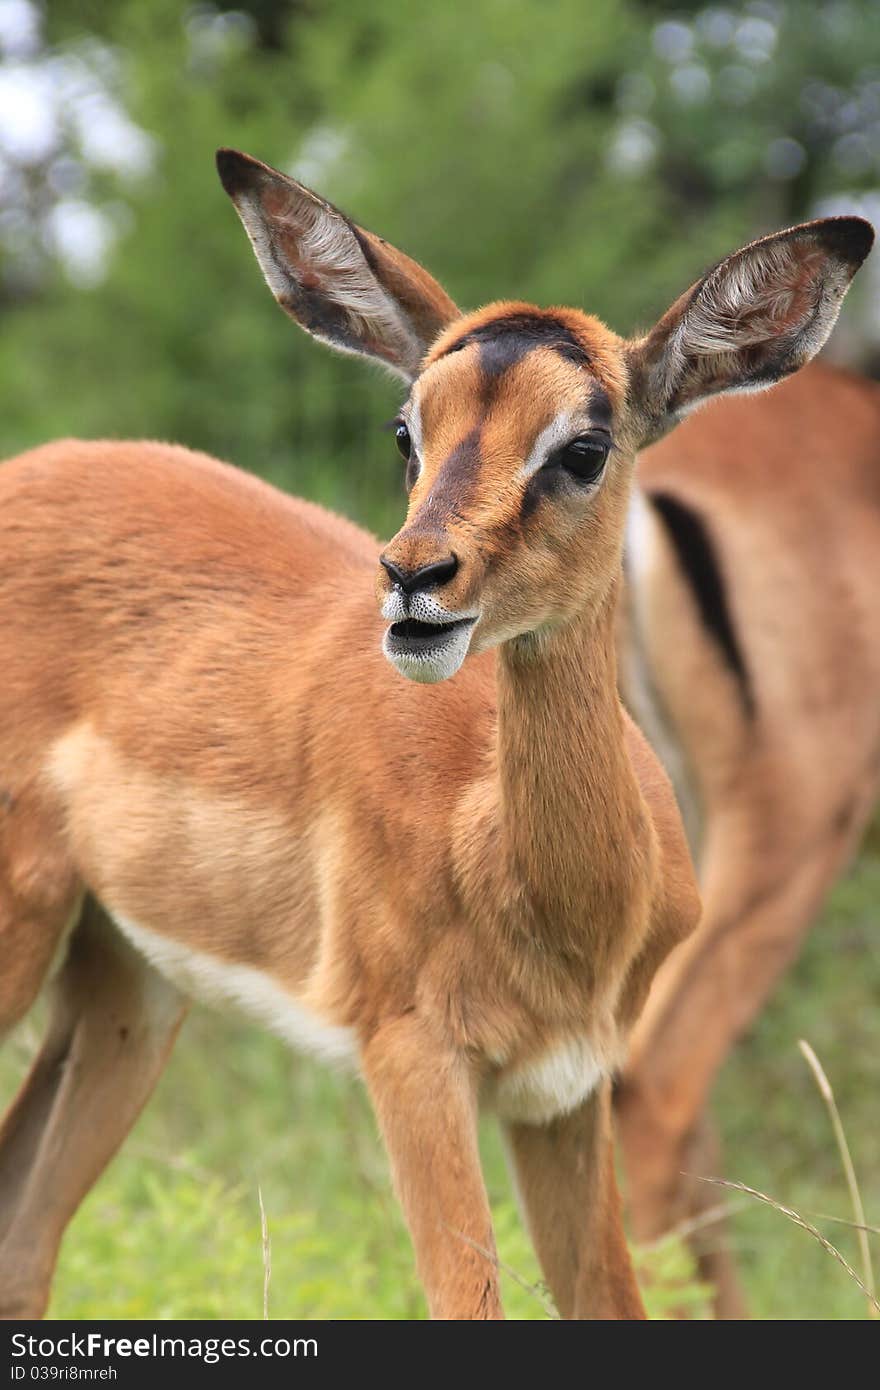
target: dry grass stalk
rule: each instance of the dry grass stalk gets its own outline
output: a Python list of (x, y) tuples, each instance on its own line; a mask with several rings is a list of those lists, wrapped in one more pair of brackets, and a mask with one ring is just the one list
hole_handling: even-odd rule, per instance
[(823, 1248), (837, 1260), (861, 1290), (872, 1309), (872, 1316), (880, 1315), (880, 1303), (840, 1252), (821, 1232), (798, 1213), (765, 1194), (743, 1183), (719, 1178), (700, 1177), (700, 1180), (726, 1189), (743, 1193), (767, 1205), (786, 1216), (795, 1224), (813, 1236)]
[(855, 1220), (862, 1264), (864, 1283), (870, 1294), (869, 1316), (877, 1318), (876, 1288), (870, 1248), (865, 1228), (866, 1220), (860, 1192), (848, 1144), (831, 1085), (815, 1052), (808, 1042), (801, 1038), (798, 1045), (811, 1069), (818, 1088), (829, 1112), (849, 1191)]
[(264, 1276), (263, 1291), (263, 1320), (269, 1320), (269, 1293), (271, 1277), (271, 1245), (266, 1214), (260, 1187), (258, 1183), (258, 1195), (261, 1221), (262, 1255)]
[(685, 1240), (691, 1235), (728, 1219), (739, 1210), (744, 1209), (749, 1203), (732, 1204), (725, 1202), (721, 1202), (715, 1206), (708, 1208), (696, 1215), (682, 1220), (659, 1237), (650, 1241), (639, 1243), (636, 1248), (639, 1253), (649, 1253), (663, 1249), (676, 1242)]
[(812, 1213), (820, 1220), (826, 1221), (845, 1226), (853, 1230), (866, 1232), (871, 1234), (880, 1235), (880, 1227), (868, 1224), (863, 1224), (851, 1221), (847, 1219), (825, 1213), (817, 1212)]

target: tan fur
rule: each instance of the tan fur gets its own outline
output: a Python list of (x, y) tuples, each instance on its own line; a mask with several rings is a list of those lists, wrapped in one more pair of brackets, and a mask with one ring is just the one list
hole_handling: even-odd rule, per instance
[[(717, 1201), (716, 1190), (682, 1175), (718, 1172), (717, 1147), (710, 1142), (706, 1103), (717, 1069), (792, 961), (831, 884), (854, 851), (877, 796), (880, 765), (880, 625), (876, 596), (880, 572), (880, 388), (831, 367), (816, 364), (763, 398), (727, 400), (687, 422), (675, 436), (643, 454), (637, 475), (646, 495), (664, 491), (685, 501), (706, 520), (718, 549), (733, 617), (754, 688), (756, 718), (747, 718), (737, 683), (702, 623), (690, 588), (661, 529), (656, 535), (656, 562), (646, 579), (639, 631), (633, 631), (631, 606), (621, 629), (621, 673), (634, 709), (640, 704), (632, 675), (634, 658), (645, 662), (661, 718), (685, 773), (687, 799), (698, 809), (692, 846), (698, 861), (706, 911), (698, 931), (662, 968), (635, 1034), (630, 1062), (618, 1100), (634, 1226), (640, 1238), (653, 1239)], [(743, 1305), (721, 1235), (714, 1226), (695, 1239), (705, 1276), (720, 1285), (719, 1315), (741, 1317)]]
[[(402, 1081), (426, 1067), (431, 1086), (415, 1088), (443, 1116), (450, 1158), (438, 1151), (431, 1185), (462, 1202), (460, 1134), (447, 1107), (475, 1107), (478, 1088), (586, 1027), (612, 1065), (622, 1055), (620, 1033), (646, 986), (641, 954), (653, 964), (694, 922), (697, 901), (669, 789), (636, 731), (625, 723), (614, 696), (610, 606), (601, 616), (597, 666), (585, 679), (595, 730), (553, 796), (577, 818), (577, 853), (562, 881), (557, 823), (542, 848), (524, 801), (544, 700), (532, 661), (510, 665), (511, 698), (523, 707), (496, 732), (493, 658), (476, 656), (453, 681), (430, 690), (402, 682), (380, 655), (381, 625), (372, 591), (376, 547), (356, 529), (201, 456), (163, 445), (67, 444), (40, 449), (0, 468), (1, 553), (28, 557), (4, 571), (2, 627), (9, 640), (0, 740), (7, 837), (2, 882), (32, 861), (30, 896), (3, 923), (14, 940), (24, 929), (45, 964), (61, 917), (35, 870), (50, 865), (69, 912), (85, 886), (112, 915), (133, 920), (219, 959), (255, 965), (326, 1022), (355, 1029), (382, 1125), (397, 1132), (381, 1087), (387, 1075), (397, 1105)], [(423, 1213), (410, 1211), (419, 1262), (437, 1316), (477, 1316), (497, 1308), (494, 1270), (475, 1249), (436, 1228), (444, 1254), (418, 1249)], [(569, 636), (544, 676), (559, 685), (546, 780), (557, 774), (562, 744), (569, 681), (582, 682), (589, 625)], [(514, 766), (510, 796), (524, 808), (508, 831), (499, 814), (498, 753)], [(17, 1225), (2, 1253), (7, 1276), (28, 1260)], [(9, 1006), (13, 1017), (28, 1005), (41, 976), (32, 969)], [(471, 1214), (462, 1234), (486, 1247), (489, 1217)], [(566, 913), (564, 941), (547, 913), (561, 892)], [(14, 808), (28, 788), (36, 804), (20, 827)], [(32, 1305), (39, 1313), (46, 1293), (42, 1264)], [(327, 692), (343, 695), (336, 718), (327, 718)], [(419, 1144), (417, 1119), (400, 1120)], [(406, 1048), (423, 1047), (417, 1067)], [(410, 1179), (399, 1177), (405, 1207)], [(626, 1259), (622, 1243), (607, 1258)]]
[[(635, 451), (644, 438), (641, 351), (575, 310), (557, 311), (563, 346), (515, 342), (493, 358), (477, 340), (428, 355), (427, 326), (458, 317), (450, 299), (312, 194), (258, 162), (225, 151), (220, 167), (276, 298), (316, 336), (384, 361), (413, 383), (405, 411), (421, 418), (421, 452), (406, 523), (382, 556), (357, 529), (202, 456), (164, 445), (63, 443), (27, 454), (0, 467), (0, 617), (5, 669), (0, 694), (0, 803), (8, 825), (0, 881), (13, 889), (0, 929), (7, 954), (23, 934), (43, 939), (7, 1000), (10, 1019), (25, 1010), (66, 918), (87, 893), (70, 960), (86, 953), (90, 989), (75, 993), (82, 1017), (65, 1044), (76, 1077), (48, 1093), (40, 1060), (17, 1103), (0, 1162), (15, 1189), (28, 1162), (27, 1201), (14, 1213), (0, 1244), (0, 1309), (41, 1313), (64, 1224), (144, 1102), (181, 1014), (167, 983), (154, 1009), (154, 970), (115, 937), (117, 969), (101, 981), (98, 949), (108, 916), (173, 981), (188, 950), (191, 979), (222, 976), (276, 1015), (280, 998), (312, 1033), (351, 1034), (382, 1131), (433, 1317), (487, 1319), (501, 1316), (490, 1219), (475, 1140), (478, 1103), (517, 1094), (507, 1125), (529, 1223), (559, 1308), (569, 1317), (644, 1317), (624, 1240), (611, 1159), (609, 1080), (660, 961), (696, 925), (700, 900), (669, 782), (616, 695), (615, 620), (623, 532)], [(403, 680), (384, 657), (377, 602), (406, 609), (401, 573), (426, 563), (448, 568), (403, 624), (470, 605), (474, 622), (436, 689)], [(603, 474), (587, 484), (548, 461), (537, 491), (522, 468), (549, 420), (577, 435), (604, 429), (609, 442)], [(126, 1045), (115, 1108), (107, 1037)], [(596, 1077), (572, 1089), (570, 1056), (592, 1058)], [(494, 316), (542, 316), (530, 306), (500, 305)], [(102, 1046), (105, 1077), (85, 1105)], [(58, 1168), (58, 1135), (71, 1130), (66, 1165)], [(487, 327), (479, 315), (458, 321), (462, 333)], [(522, 1091), (541, 1121), (523, 1125)]]

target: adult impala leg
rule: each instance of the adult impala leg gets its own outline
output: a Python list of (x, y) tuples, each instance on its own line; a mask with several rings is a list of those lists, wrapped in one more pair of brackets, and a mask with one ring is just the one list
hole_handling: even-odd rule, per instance
[(0, 1132), (0, 1177), (4, 1185), (7, 1224), (0, 1245), (0, 1317), (15, 1318), (42, 1316), (48, 1301), (50, 1283), (63, 1233), (71, 1217), (134, 1123), (163, 1068), (186, 1007), (186, 1001), (120, 938), (97, 905), (89, 901), (73, 938), (67, 960), (55, 985), (48, 1038)]
[(542, 1126), (518, 1123), (507, 1125), (508, 1146), (525, 1217), (544, 1273), (563, 1319), (645, 1319), (645, 1314), (623, 1230), (620, 1199), (614, 1174), (609, 1089), (607, 1084), (573, 1112)]
[(405, 1215), (413, 1243), (418, 1271), (426, 1292), (432, 1319), (485, 1320), (502, 1318), (491, 1218), (479, 1160), (475, 1079), (459, 1053), (436, 1038), (416, 1015), (408, 1014), (382, 1026), (362, 1049), (362, 1067), (390, 1159), (395, 1187)]
[(688, 1230), (687, 1241), (695, 1259), (699, 1280), (714, 1290), (714, 1306), (716, 1317), (722, 1320), (741, 1320), (748, 1317), (748, 1308), (740, 1282), (736, 1262), (729, 1245), (728, 1221), (724, 1211), (725, 1192), (712, 1184), (687, 1175), (723, 1176), (721, 1136), (709, 1108), (705, 1106), (695, 1120), (683, 1158), (683, 1167), (680, 1182), (683, 1202), (682, 1217)]
[(849, 839), (830, 843), (822, 853), (814, 849), (777, 889), (738, 915), (722, 916), (715, 893), (707, 893), (707, 912), (697, 935), (670, 957), (635, 1031), (629, 1064), (616, 1095), (618, 1127), (622, 1141), (633, 1230), (638, 1239), (654, 1240), (678, 1225), (698, 1222), (691, 1239), (702, 1275), (717, 1285), (716, 1316), (735, 1319), (744, 1316), (744, 1302), (719, 1227), (702, 1228), (698, 1218), (718, 1202), (718, 1189), (698, 1179), (719, 1174), (719, 1146), (704, 1111), (716, 1073), (738, 1039), (745, 1033), (795, 956), (829, 886), (853, 846)]

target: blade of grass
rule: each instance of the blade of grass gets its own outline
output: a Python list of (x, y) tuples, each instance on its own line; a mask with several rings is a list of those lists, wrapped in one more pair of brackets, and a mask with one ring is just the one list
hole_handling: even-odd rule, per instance
[(862, 1224), (825, 1213), (817, 1212), (811, 1213), (823, 1221), (828, 1221), (858, 1231), (862, 1231), (871, 1234), (880, 1235), (880, 1227), (867, 1224)]
[(517, 1271), (500, 1259), (496, 1254), (463, 1233), (456, 1231), (454, 1235), (472, 1248), (502, 1273), (504, 1273), (539, 1303), (548, 1319), (560, 1320), (560, 1315), (549, 1299), (549, 1290), (545, 1291), (542, 1286), (532, 1284), (519, 1275)]
[(795, 1224), (813, 1236), (823, 1248), (837, 1260), (858, 1286), (876, 1313), (872, 1313), (872, 1317), (880, 1313), (880, 1304), (856, 1272), (852, 1268), (841, 1253), (818, 1229), (804, 1219), (801, 1215), (760, 1191), (740, 1182), (697, 1175), (688, 1175), (695, 1176), (701, 1181), (745, 1194), (769, 1206), (787, 1217)]
[(262, 1255), (264, 1276), (263, 1293), (263, 1320), (269, 1320), (269, 1293), (271, 1277), (271, 1245), (266, 1214), (260, 1185), (258, 1183), (258, 1195), (261, 1221)]
[(748, 1203), (731, 1204), (726, 1202), (722, 1202), (690, 1218), (684, 1219), (661, 1236), (651, 1241), (640, 1243), (637, 1248), (644, 1253), (662, 1249), (676, 1241), (683, 1240), (705, 1228), (726, 1221), (729, 1217), (745, 1207)]
[(818, 1088), (828, 1110), (846, 1179), (854, 1215), (861, 1258), (864, 1283), (869, 1296), (869, 1315), (875, 1319), (880, 1313), (876, 1298), (876, 1288), (870, 1246), (865, 1228), (866, 1220), (857, 1179), (848, 1144), (831, 1085), (815, 1052), (808, 1042), (801, 1039), (798, 1046), (811, 1069)]

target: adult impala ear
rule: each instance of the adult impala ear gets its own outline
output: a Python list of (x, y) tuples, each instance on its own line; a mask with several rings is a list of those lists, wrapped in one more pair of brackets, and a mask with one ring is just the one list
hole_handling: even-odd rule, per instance
[(355, 225), (345, 215), (299, 183), (246, 154), (221, 148), (216, 155), (219, 176), (245, 227), (266, 280), (279, 304), (309, 333), (341, 351), (374, 357), (409, 383), (417, 374), (421, 360), (437, 333), (461, 314), (452, 300), (420, 265), (380, 238)]
[(642, 402), (645, 443), (665, 432), (683, 414), (713, 394), (765, 388), (797, 370), (817, 353), (828, 338), (851, 280), (872, 247), (874, 235), (871, 225), (859, 217), (836, 217), (804, 224), (756, 241), (722, 261), (672, 306), (651, 332), (629, 347), (634, 401)]

